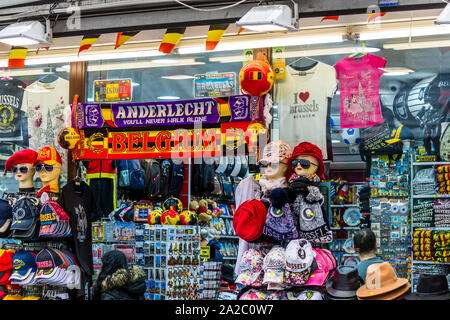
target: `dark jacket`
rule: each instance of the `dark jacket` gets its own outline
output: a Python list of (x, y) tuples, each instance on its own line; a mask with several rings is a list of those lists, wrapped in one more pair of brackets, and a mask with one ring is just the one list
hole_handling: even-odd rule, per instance
[(144, 294), (146, 290), (145, 275), (144, 271), (138, 266), (134, 265), (129, 268), (130, 277), (128, 277), (125, 269), (119, 269), (113, 274), (108, 276), (102, 281), (101, 296), (100, 300), (144, 300)]

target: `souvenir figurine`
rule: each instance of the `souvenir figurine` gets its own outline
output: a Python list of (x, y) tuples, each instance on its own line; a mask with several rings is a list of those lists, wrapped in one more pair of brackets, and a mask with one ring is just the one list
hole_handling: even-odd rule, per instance
[(52, 146), (46, 146), (39, 151), (36, 162), (36, 170), (43, 185), (43, 187), (35, 194), (39, 197), (45, 192), (47, 192), (55, 194), (59, 193), (59, 178), (61, 171), (62, 164), (62, 160), (59, 154), (56, 149)]
[(8, 158), (5, 164), (5, 172), (12, 172), (15, 174), (15, 178), (19, 181), (19, 193), (28, 193), (26, 192), (34, 193), (33, 179), (35, 172), (35, 165), (38, 154), (36, 151), (29, 149), (24, 149), (14, 153), (11, 157)]

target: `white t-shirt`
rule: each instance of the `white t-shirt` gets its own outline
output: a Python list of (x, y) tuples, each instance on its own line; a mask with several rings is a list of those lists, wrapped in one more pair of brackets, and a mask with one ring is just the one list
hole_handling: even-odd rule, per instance
[(29, 148), (37, 152), (45, 146), (50, 145), (55, 147), (63, 160), (63, 164), (61, 172), (61, 180), (65, 181), (67, 170), (67, 151), (60, 146), (57, 140), (57, 137), (60, 131), (64, 126), (65, 118), (65, 109), (67, 104), (70, 104), (69, 99), (69, 81), (62, 78), (59, 78), (52, 82), (48, 83), (37, 81), (26, 87), (24, 94), (22, 105), (22, 110), (27, 113), (28, 121), (29, 143)]
[(319, 62), (314, 66), (306, 71), (306, 75), (300, 75), (298, 71), (289, 66), (287, 67), (286, 78), (275, 82), (274, 89), (274, 104), (278, 105), (279, 123), (279, 138), (290, 145), (292, 149), (300, 143), (306, 141), (317, 145), (322, 151), (324, 159), (328, 159), (327, 146), (327, 129), (329, 100), (333, 95), (337, 87), (336, 71), (333, 66)]

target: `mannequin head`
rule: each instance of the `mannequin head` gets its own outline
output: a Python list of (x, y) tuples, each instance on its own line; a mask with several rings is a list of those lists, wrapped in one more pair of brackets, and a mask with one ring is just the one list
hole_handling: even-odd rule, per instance
[(269, 143), (265, 147), (261, 158), (258, 162), (261, 171), (262, 177), (268, 180), (275, 180), (284, 177), (288, 168), (287, 165), (287, 159), (291, 156), (291, 151), (289, 145), (281, 140), (277, 140)]
[(46, 146), (40, 150), (37, 159), (36, 166), (36, 170), (42, 183), (44, 187), (48, 185), (58, 185), (61, 170), (62, 162), (61, 158), (59, 154), (55, 148), (51, 146)]
[(6, 161), (5, 166), (5, 171), (13, 172), (16, 178), (19, 182), (19, 189), (24, 189), (33, 188), (33, 179), (35, 172), (34, 164), (35, 164), (38, 154), (33, 150), (29, 149), (25, 149), (19, 151), (15, 153)]
[(288, 160), (288, 172), (287, 179), (293, 174), (302, 177), (310, 177), (316, 174), (320, 179), (324, 179), (324, 166), (322, 152), (320, 148), (313, 144), (308, 142), (302, 142), (294, 148), (292, 155)]

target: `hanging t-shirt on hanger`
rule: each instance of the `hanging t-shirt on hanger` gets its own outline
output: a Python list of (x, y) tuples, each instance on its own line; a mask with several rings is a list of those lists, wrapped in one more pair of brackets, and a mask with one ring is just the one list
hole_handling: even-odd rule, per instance
[(285, 79), (276, 81), (274, 87), (274, 104), (278, 104), (278, 108), (280, 127), (279, 138), (287, 143), (291, 146), (295, 146), (302, 141), (307, 141), (317, 145), (322, 150), (324, 159), (331, 158), (327, 151), (327, 141), (329, 137), (329, 110), (331, 99), (337, 87), (336, 73), (333, 67), (321, 62), (316, 62), (313, 66), (308, 69), (303, 68), (300, 72), (288, 65)]
[(27, 131), (23, 124), (26, 120), (25, 114), (21, 109), (23, 98), (25, 84), (20, 80), (9, 78), (0, 79), (0, 141), (5, 142), (14, 142), (22, 145), (28, 140)]
[(42, 82), (39, 80), (28, 86), (25, 91), (23, 98), (22, 110), (26, 112), (28, 117), (29, 137), (29, 147), (37, 152), (45, 146), (50, 145), (55, 147), (63, 160), (61, 175), (61, 180), (66, 182), (67, 170), (67, 151), (60, 146), (57, 140), (57, 137), (60, 131), (64, 126), (64, 111), (66, 104), (70, 104), (69, 99), (69, 81), (59, 77), (50, 83)]
[(383, 119), (380, 106), (379, 89), (380, 78), (384, 71), (378, 68), (385, 68), (386, 60), (381, 57), (367, 53), (363, 56), (350, 58), (346, 57), (336, 63), (335, 67), (339, 81), (340, 93), (340, 128), (364, 128), (382, 123)]

